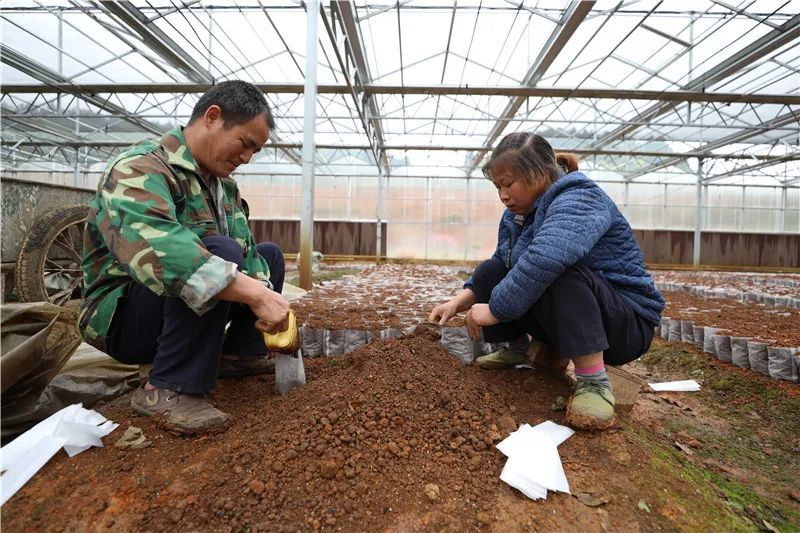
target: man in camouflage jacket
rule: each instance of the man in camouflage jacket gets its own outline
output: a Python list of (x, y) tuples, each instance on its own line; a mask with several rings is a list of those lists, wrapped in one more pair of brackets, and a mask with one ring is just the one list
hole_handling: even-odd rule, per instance
[(266, 142), (274, 122), (264, 95), (247, 82), (229, 81), (215, 86), (198, 100), (187, 127), (173, 129), (157, 141), (145, 141), (127, 150), (109, 164), (100, 181), (85, 227), (83, 267), (85, 283), (79, 326), (85, 340), (123, 363), (153, 364), (147, 383), (135, 392), (130, 404), (137, 413), (156, 417), (171, 430), (187, 433), (223, 429), (229, 421), (229, 416), (211, 405), (200, 396), (213, 388), (222, 369), (232, 374), (265, 371), (267, 354), (259, 331), (279, 331), (284, 328), (289, 305), (281, 295), (284, 265), (281, 251), (272, 243), (255, 244), (248, 226), (248, 209), (231, 174), (239, 164), (247, 163)]

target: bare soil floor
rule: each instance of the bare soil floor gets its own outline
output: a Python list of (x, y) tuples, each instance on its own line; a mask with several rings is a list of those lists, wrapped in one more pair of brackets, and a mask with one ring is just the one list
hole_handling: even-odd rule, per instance
[(735, 336), (759, 338), (778, 346), (791, 347), (800, 347), (800, 310), (786, 308), (751, 302), (745, 303), (726, 298), (706, 298), (679, 291), (663, 292), (667, 305), (662, 316), (683, 320), (690, 320), (697, 325), (718, 327)]
[[(457, 531), (474, 530), (499, 531), (800, 531), (800, 387), (711, 359), (688, 344), (655, 341), (649, 353), (625, 368), (650, 382), (694, 378), (703, 384), (697, 393), (641, 393), (634, 408), (618, 413), (616, 427), (604, 432), (579, 432), (558, 447), (573, 495), (550, 493), (546, 501), (531, 501), (498, 479), (506, 458), (493, 446), (522, 423), (566, 422), (557, 398), (571, 394), (564, 380), (532, 370), (485, 371), (461, 364), (444, 350), (429, 330), (371, 343), (347, 355), (306, 361), (307, 384), (284, 397), (273, 395), (273, 376), (219, 381), (211, 401), (234, 417), (225, 433), (196, 438), (180, 438), (158, 428), (152, 419), (131, 415), (128, 395), (96, 408), (121, 427), (105, 439), (106, 448), (93, 448), (71, 459), (61, 452), (0, 510), (3, 527), (10, 531)], [(128, 426), (141, 427), (153, 446), (140, 450), (122, 450), (112, 445)], [(719, 307), (723, 300), (684, 301), (684, 293), (669, 294), (669, 315), (676, 318), (689, 308)], [(422, 291), (423, 279), (458, 289), (459, 277), (435, 279), (445, 271), (421, 269), (415, 273)], [(746, 315), (736, 310), (730, 330), (769, 322), (773, 315)], [(437, 292), (415, 308), (420, 314), (424, 307), (448, 297)], [(404, 290), (381, 283), (390, 296), (401, 296)], [(335, 323), (337, 307), (319, 305)], [(344, 284), (337, 289), (340, 303), (349, 297)], [(748, 304), (762, 314), (772, 309)], [(348, 307), (339, 318), (355, 317)], [(386, 297), (373, 289), (370, 298)], [(417, 315), (403, 315), (401, 325)]]
[[(157, 428), (150, 419), (131, 416), (125, 396), (98, 409), (122, 426), (106, 439), (107, 448), (93, 448), (69, 460), (62, 452), (2, 509), (2, 524), (8, 531), (85, 530), (145, 531), (176, 530), (250, 531), (343, 530), (431, 531), (678, 530), (753, 531), (773, 527), (785, 532), (800, 528), (800, 447), (800, 388), (713, 360), (689, 346), (657, 343), (631, 370), (654, 380), (686, 378), (690, 371), (705, 384), (701, 393), (643, 393), (631, 412), (619, 414), (616, 428), (602, 433), (579, 432), (559, 448), (573, 495), (550, 493), (546, 501), (533, 502), (498, 480), (505, 458), (492, 446), (522, 422), (534, 424), (549, 419), (562, 424), (564, 412), (552, 410), (554, 398), (570, 394), (563, 381), (532, 371), (489, 372), (459, 364), (430, 338), (421, 334), (369, 344), (346, 356), (307, 361), (308, 384), (284, 397), (274, 396), (272, 376), (220, 382), (212, 398), (235, 419), (226, 433), (198, 438), (180, 438)], [(128, 425), (140, 426), (154, 445), (143, 450), (123, 451), (111, 445)], [(430, 499), (424, 491), (427, 484), (438, 486), (438, 498)]]

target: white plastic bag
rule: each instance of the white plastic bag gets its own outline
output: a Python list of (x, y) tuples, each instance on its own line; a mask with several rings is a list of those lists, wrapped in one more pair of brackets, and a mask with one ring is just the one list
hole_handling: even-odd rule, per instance
[(303, 359), (300, 350), (296, 356), (280, 353), (276, 354), (275, 381), (275, 392), (279, 395), (284, 395), (293, 389), (306, 383)]

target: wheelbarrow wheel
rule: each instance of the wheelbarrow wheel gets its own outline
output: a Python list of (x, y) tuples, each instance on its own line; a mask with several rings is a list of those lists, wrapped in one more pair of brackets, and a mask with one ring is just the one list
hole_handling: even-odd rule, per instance
[(59, 305), (66, 304), (71, 298), (80, 298), (83, 276), (81, 268), (82, 256), (83, 231), (90, 207), (84, 204), (59, 208), (36, 221), (22, 243), (15, 267), (15, 279), (18, 297), (21, 302), (47, 301)]

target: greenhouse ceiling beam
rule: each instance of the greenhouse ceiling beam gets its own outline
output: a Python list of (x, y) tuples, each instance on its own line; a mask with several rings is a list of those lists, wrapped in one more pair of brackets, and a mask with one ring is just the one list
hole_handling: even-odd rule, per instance
[[(691, 92), (702, 91), (728, 78), (745, 67), (751, 66), (757, 61), (770, 53), (800, 37), (800, 15), (795, 15), (783, 24), (740, 50), (732, 54), (725, 60), (682, 87), (682, 91), (687, 91)], [(631, 120), (637, 122), (651, 120), (671, 111), (677, 104), (671, 100), (666, 102), (652, 105)], [(636, 130), (640, 126), (632, 125), (619, 127), (597, 140), (593, 147), (599, 148), (621, 139)]]
[(124, 120), (151, 133), (158, 134), (162, 133), (161, 129), (147, 121), (139, 119), (129, 113), (123, 108), (111, 103), (107, 100), (84, 92), (77, 86), (68, 82), (65, 77), (28, 57), (10, 48), (4, 44), (0, 42), (0, 61), (46, 84), (58, 84), (66, 89), (62, 92), (67, 92), (76, 96), (96, 107), (112, 113), (126, 115)]
[[(609, 89), (511, 86), (472, 86), (466, 87), (450, 85), (429, 86), (368, 84), (363, 86), (364, 95), (410, 95), (433, 96), (439, 95), (460, 96), (505, 96), (521, 98), (547, 98), (621, 100), (640, 100), (670, 103), (702, 102), (757, 104), (800, 105), (800, 94), (776, 94), (712, 92), (682, 90), (668, 91)], [(146, 94), (205, 93), (212, 84), (184, 84), (180, 83), (152, 84), (78, 84), (64, 83), (32, 84), (5, 84), (0, 87), (1, 94), (45, 94), (74, 93), (76, 89), (92, 94)], [(267, 94), (303, 94), (303, 85), (294, 83), (256, 83), (257, 87)], [(318, 94), (346, 94), (350, 91), (348, 85), (332, 84), (318, 85)], [(630, 120), (636, 124), (649, 123), (641, 116)], [(500, 117), (497, 121), (514, 119)]]
[[(355, 44), (349, 39), (349, 32), (353, 30), (358, 38), (357, 22), (353, 20), (349, 4), (345, 5), (331, 2), (331, 12), (334, 25), (338, 16), (345, 33), (345, 46), (350, 49), (345, 51), (345, 58), (339, 53), (339, 43), (336, 38), (335, 30), (329, 22), (323, 7), (320, 6), (321, 17), (343, 75), (347, 83), (347, 88), (364, 131), (371, 145), (371, 150), (376, 165), (380, 168), (382, 163), (387, 174), (389, 170), (388, 159), (383, 148), (383, 129), (379, 118), (375, 118), (379, 113), (371, 113), (374, 102), (368, 102), (371, 116), (365, 116), (367, 110), (362, 107), (362, 100), (359, 96), (359, 92), (363, 93), (363, 85), (360, 79), (362, 68), (358, 66), (359, 61), (363, 62), (363, 69), (369, 77), (368, 66), (365, 61), (366, 55), (362, 45), (354, 49)], [(357, 77), (352, 84), (349, 77), (348, 58), (356, 64)], [(349, 13), (351, 20), (347, 20), (345, 13)], [(360, 43), (360, 39), (355, 42)]]
[(723, 178), (740, 175), (790, 161), (797, 160), (792, 158), (794, 156), (779, 156), (777, 159), (764, 161), (743, 167), (735, 168), (729, 171), (720, 174), (708, 175), (703, 181), (704, 184), (710, 183)]
[[(366, 99), (364, 113), (371, 128), (366, 131), (367, 136), (375, 151), (378, 165), (383, 164), (387, 177), (389, 173), (389, 165), (384, 146), (384, 136), (383, 127), (379, 117), (380, 111), (374, 98), (364, 90), (364, 86), (370, 84), (372, 80), (366, 53), (360, 34), (359, 24), (354, 12), (354, 5), (350, 2), (335, 2), (331, 1), (331, 11), (336, 13), (344, 31), (346, 45), (350, 51), (349, 55), (356, 67), (357, 78), (355, 84), (357, 89), (364, 92)], [(353, 93), (354, 102), (362, 115), (360, 104)], [(347, 77), (347, 69), (343, 69), (343, 73)], [(336, 48), (336, 43), (334, 39), (332, 43)]]
[[(777, 155), (707, 154), (696, 152), (678, 153), (659, 151), (650, 151), (566, 148), (554, 147), (555, 151), (568, 151), (577, 155), (619, 156), (642, 157), (673, 157), (681, 159), (688, 159), (700, 156), (710, 159), (751, 160), (763, 160), (768, 161), (779, 160), (800, 160), (800, 153), (791, 156)], [(98, 147), (128, 147), (136, 141), (102, 141), (60, 142), (7, 139), (0, 141), (1, 145), (38, 146), (59, 146), (76, 148), (85, 146)], [(463, 151), (472, 152), (483, 148), (477, 145), (467, 146), (419, 145), (385, 145), (384, 150), (391, 151)], [(317, 149), (360, 150), (370, 150), (372, 146), (367, 144), (353, 145), (316, 143)], [(266, 143), (264, 149), (283, 149), (300, 148), (302, 143)]]
[[(690, 152), (695, 157), (709, 157), (708, 152), (725, 146), (742, 142), (749, 138), (762, 133), (764, 129), (779, 128), (794, 123), (798, 123), (798, 115), (790, 111), (771, 120), (766, 121), (753, 128), (745, 128), (738, 132), (727, 136), (705, 145), (701, 149)], [(681, 159), (671, 156), (667, 160), (647, 167), (627, 177), (628, 180), (632, 180), (638, 177), (661, 169), (677, 163)]]
[[(61, 113), (49, 113), (40, 117), (54, 119), (114, 119), (125, 118), (126, 115), (79, 113), (75, 114)], [(596, 125), (600, 124), (605, 126), (614, 125), (630, 124), (630, 121), (618, 120), (602, 120), (604, 121), (587, 120), (548, 119), (545, 124)], [(9, 108), (3, 107), (2, 117), (10, 119), (20, 119), (37, 118), (41, 115), (32, 115)], [(688, 126), (685, 122), (668, 122), (642, 122), (638, 124), (654, 127), (673, 128), (683, 128)], [(171, 114), (167, 114), (161, 113), (151, 113), (137, 114), (138, 118), (145, 119), (175, 120), (182, 117)], [(719, 123), (711, 125), (707, 124), (702, 125), (704, 130), (734, 130), (739, 131), (744, 127)], [(496, 121), (495, 117), (448, 117), (448, 121), (455, 122), (463, 121), (478, 122)], [(753, 126), (747, 129), (759, 129), (763, 131), (798, 131), (797, 127), (786, 126), (779, 127)], [(329, 115), (328, 118), (332, 120), (350, 120), (352, 115)], [(394, 121), (403, 120), (403, 116), (392, 116), (384, 115), (379, 118), (384, 121)], [(280, 119), (303, 120), (303, 115), (282, 115)], [(414, 116), (415, 120), (426, 121), (433, 121), (435, 116)], [(517, 117), (506, 119), (507, 122), (524, 123), (528, 120)], [(188, 120), (189, 115), (183, 115), (184, 120)]]
[[(549, 37), (542, 50), (525, 75), (522, 85), (533, 88), (540, 80), (559, 55), (577, 29), (591, 10), (595, 3), (594, 1), (573, 1), (565, 11), (559, 23)], [(505, 119), (515, 116), (518, 111), (525, 102), (527, 97), (517, 96), (508, 103), (482, 144), (481, 148), (468, 159), (467, 170), (468, 176), (476, 168), (499, 136), (504, 132), (508, 124)]]
[(137, 8), (127, 1), (102, 2), (96, 1), (92, 3), (103, 12), (121, 22), (136, 33), (146, 45), (183, 74), (190, 80), (196, 83), (209, 83), (214, 81), (214, 77), (187, 53), (174, 41), (151, 21)]

